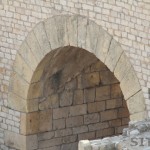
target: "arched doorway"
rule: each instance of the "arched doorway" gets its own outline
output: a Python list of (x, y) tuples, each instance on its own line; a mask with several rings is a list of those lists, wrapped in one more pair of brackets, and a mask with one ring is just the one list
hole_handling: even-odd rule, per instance
[[(99, 26), (93, 22), (85, 18), (77, 16), (56, 16), (58, 17), (51, 18), (37, 25), (29, 35), (22, 45), (15, 62), (14, 67), (14, 72), (12, 75), (8, 105), (11, 108), (22, 112), (21, 118), (20, 135), (24, 136), (27, 141), (25, 145), (30, 145), (30, 149), (34, 149), (51, 147), (61, 145), (65, 146), (65, 141), (71, 141), (68, 143), (75, 143), (79, 140), (85, 138), (95, 138), (109, 136), (121, 133), (121, 127), (126, 126), (129, 119), (128, 108), (129, 110), (131, 120), (140, 120), (146, 117), (144, 100), (138, 80), (128, 59), (119, 44)], [(85, 128), (83, 133), (79, 133), (77, 126)], [(35, 145), (30, 141), (31, 135), (34, 135)], [(106, 123), (101, 126), (108, 128), (100, 129), (100, 123)], [(77, 130), (77, 134), (73, 134), (73, 130)], [(65, 140), (61, 135), (68, 136)], [(55, 145), (49, 145), (49, 143), (56, 143)], [(67, 129), (71, 127), (71, 132)], [(57, 134), (57, 129), (61, 130)], [(48, 140), (44, 137), (48, 135)], [(127, 110), (126, 103), (127, 102), (128, 109)], [(54, 135), (50, 131), (54, 131)], [(48, 132), (45, 136), (44, 132)], [(50, 137), (54, 141), (50, 141)], [(5, 141), (9, 145), (10, 142)]]

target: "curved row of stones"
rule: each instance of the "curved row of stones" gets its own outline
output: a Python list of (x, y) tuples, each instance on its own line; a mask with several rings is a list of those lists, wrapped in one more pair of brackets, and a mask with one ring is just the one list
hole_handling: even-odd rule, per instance
[(97, 140), (90, 141), (86, 140), (80, 141), (79, 144), (79, 150), (150, 150), (150, 133), (149, 135), (150, 127), (150, 120), (143, 120), (145, 121), (135, 122), (134, 121), (129, 123), (129, 128), (125, 128), (123, 131), (123, 134), (119, 136), (109, 137)]
[(34, 72), (37, 66), (44, 57), (49, 52), (58, 48), (62, 48), (69, 45), (72, 46), (82, 48), (94, 54), (99, 59), (114, 73), (116, 77), (120, 82), (120, 86), (122, 90), (124, 96), (130, 113), (130, 120), (141, 120), (144, 118), (146, 118), (145, 105), (144, 99), (138, 79), (128, 59), (122, 49), (120, 45), (106, 32), (98, 25), (94, 22), (80, 16), (55, 16), (55, 17), (48, 19), (44, 22), (40, 22), (29, 34), (26, 39), (21, 46), (20, 50), (17, 55), (14, 65), (14, 71), (11, 78), (10, 93), (9, 92), (8, 104), (10, 108), (23, 112), (32, 112), (32, 110), (29, 111), (29, 102), (27, 97), (31, 80)]

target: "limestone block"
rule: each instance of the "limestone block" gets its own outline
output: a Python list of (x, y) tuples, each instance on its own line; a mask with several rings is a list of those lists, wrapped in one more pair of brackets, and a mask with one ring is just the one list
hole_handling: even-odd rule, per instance
[(42, 141), (54, 138), (55, 133), (54, 132), (54, 131), (50, 132), (46, 132), (38, 134), (38, 141)]
[(31, 70), (35, 70), (38, 64), (37, 60), (36, 60), (35, 56), (32, 52), (28, 45), (27, 46), (27, 42), (25, 41), (24, 41), (21, 46), (19, 51), (18, 52), (22, 57), (25, 61), (25, 62), (29, 63), (27, 64), (33, 69)]
[(81, 133), (88, 132), (88, 126), (81, 126), (79, 127), (73, 128), (73, 134), (77, 134)]
[(118, 99), (114, 99), (108, 100), (106, 102), (106, 109), (110, 109), (117, 108), (122, 106), (122, 98)]
[(28, 100), (31, 99), (39, 98), (42, 97), (42, 83), (40, 82), (36, 82), (38, 83), (34, 83), (30, 85), (29, 90), (28, 96)]
[(83, 125), (83, 116), (77, 116), (75, 117), (71, 117), (66, 119), (66, 127), (75, 127)]
[(70, 16), (67, 20), (67, 28), (68, 32), (69, 44), (71, 46), (75, 46), (76, 48), (78, 44), (77, 41), (78, 43), (77, 37), (78, 39), (78, 32), (77, 27), (78, 19), (77, 21), (78, 17), (76, 16)]
[(83, 104), (83, 90), (78, 90), (74, 91), (74, 96), (73, 103), (74, 105), (79, 104)]
[(103, 111), (105, 110), (105, 102), (103, 101), (104, 102), (99, 102), (89, 103), (88, 106), (88, 112), (91, 113)]
[(98, 38), (99, 34), (99, 31), (100, 29), (98, 25), (92, 21), (89, 21), (88, 19), (88, 23), (86, 27), (87, 28), (86, 39), (86, 50), (91, 51), (89, 52), (95, 53), (95, 52), (97, 45)]
[(42, 132), (48, 131), (52, 130), (52, 111), (50, 108), (49, 110), (41, 111), (39, 113), (39, 120), (40, 118), (39, 123), (39, 131)]
[(119, 108), (118, 113), (118, 117), (120, 118), (129, 117), (129, 113), (128, 108)]
[(13, 72), (11, 76), (11, 82), (10, 80), (11, 83), (9, 89), (11, 92), (16, 94), (20, 97), (24, 99), (27, 99), (27, 96), (29, 87), (29, 83), (22, 78), (17, 73)]
[(37, 25), (36, 26), (33, 30), (34, 33), (39, 43), (41, 50), (42, 51), (44, 56), (51, 51), (51, 49), (49, 41), (47, 36), (46, 33), (44, 25), (44, 22), (41, 22)]
[(56, 119), (67, 118), (69, 114), (69, 108), (67, 107), (62, 107), (64, 108), (59, 108), (53, 109), (53, 118)]
[(141, 121), (147, 118), (147, 114), (146, 111), (142, 111), (144, 112), (140, 112), (133, 114), (130, 115), (130, 120), (133, 121)]
[(123, 97), (122, 90), (121, 92), (120, 84), (115, 84), (111, 85), (111, 98), (118, 98)]
[(114, 135), (115, 131), (114, 132), (114, 128), (108, 128), (106, 129), (100, 130), (96, 132), (96, 138), (100, 138)]
[(84, 92), (84, 102), (86, 103), (90, 102), (94, 102), (95, 100), (95, 88), (88, 88), (90, 89), (85, 89)]
[(99, 85), (100, 81), (99, 74), (99, 72), (94, 72), (92, 73), (84, 74), (82, 77), (82, 87), (84, 88), (93, 87), (97, 85)]
[(72, 129), (70, 128), (66, 129), (58, 130), (55, 131), (55, 137), (60, 137), (65, 136), (72, 135)]
[(108, 70), (107, 66), (103, 63), (101, 61), (97, 61), (97, 62), (91, 65), (91, 71), (104, 71)]
[(115, 66), (114, 74), (119, 81), (121, 81), (126, 74), (127, 74), (131, 67), (131, 64), (129, 59), (124, 52), (123, 52), (118, 62), (117, 63), (116, 68)]
[(125, 100), (126, 100), (132, 96), (136, 93), (141, 89), (138, 79), (135, 72), (133, 68), (131, 67), (127, 74), (125, 75), (120, 84), (121, 89), (123, 93)]
[(139, 92), (135, 94), (135, 95), (131, 97), (126, 101), (127, 103), (128, 108), (130, 112), (130, 114), (133, 114), (138, 113), (144, 111), (145, 111), (146, 108), (145, 105), (144, 101), (145, 103), (144, 97), (142, 91), (139, 91)]
[(33, 73), (32, 69), (29, 67), (29, 66), (23, 59), (19, 54), (17, 54), (14, 65), (14, 67), (13, 67), (15, 71), (16, 72), (23, 78), (28, 82), (30, 83)]
[(61, 146), (61, 150), (77, 150), (78, 149), (77, 146), (78, 148), (78, 143), (76, 142), (74, 143), (64, 144)]
[(56, 130), (65, 128), (66, 122), (65, 124), (65, 119), (60, 119), (56, 120), (53, 120), (53, 130)]
[(77, 135), (73, 135), (69, 136), (63, 137), (62, 141), (64, 142), (62, 143), (70, 143), (78, 141), (77, 140)]
[(31, 84), (37, 82), (39, 82), (40, 81), (44, 70), (43, 69), (45, 68), (38, 70), (35, 71), (32, 77)]
[(87, 133), (82, 133), (78, 135), (78, 139), (81, 140), (87, 139), (90, 140), (95, 139), (95, 132), (89, 132)]
[(19, 149), (22, 150), (33, 150), (38, 148), (38, 144), (37, 137), (36, 135), (26, 136), (22, 135), (9, 131), (5, 131), (5, 137), (4, 141), (5, 139), (5, 144), (10, 147), (13, 148)]
[(24, 99), (11, 92), (9, 92), (8, 99), (8, 106), (9, 108), (23, 112), (27, 112), (27, 101)]
[(110, 120), (117, 119), (117, 110), (106, 110), (108, 111), (101, 112), (101, 121), (105, 121)]
[(34, 99), (30, 100), (27, 100), (27, 108), (28, 112), (31, 112), (38, 111), (39, 107), (39, 99)]
[(58, 108), (59, 104), (59, 99), (58, 94), (54, 94), (50, 96), (46, 98), (47, 99), (39, 104), (39, 109), (42, 110), (50, 108)]
[(92, 124), (88, 125), (89, 129), (89, 131), (93, 131), (100, 130), (110, 127), (109, 126), (108, 122), (99, 122), (101, 123)]
[(64, 91), (64, 92), (60, 94), (60, 106), (68, 106), (72, 105), (73, 99), (73, 92), (69, 90), (68, 90)]
[(111, 36), (105, 31), (100, 27), (99, 34), (97, 41), (97, 46), (95, 52), (95, 54), (97, 57), (98, 58), (104, 63), (109, 49), (112, 38), (112, 36)]
[(118, 83), (118, 81), (113, 74), (113, 73), (108, 70), (109, 71), (101, 71), (100, 74), (101, 82), (103, 85), (107, 85), (111, 84)]
[(89, 140), (83, 140), (79, 142), (78, 146), (78, 150), (92, 150), (92, 148), (90, 144)]
[(109, 68), (111, 72), (114, 72), (114, 70), (119, 59), (123, 52), (122, 48), (121, 47), (118, 43), (118, 42), (113, 39), (111, 42), (110, 46), (106, 59), (105, 63), (108, 68)]
[(39, 116), (39, 112), (32, 112), (34, 113), (21, 114), (21, 124), (20, 131), (21, 129), (21, 134), (26, 135), (38, 133), (39, 129), (39, 120), (40, 122)]
[(84, 124), (90, 124), (99, 122), (100, 118), (99, 114), (97, 113), (92, 113), (94, 114), (90, 114), (84, 115)]
[(96, 88), (96, 101), (107, 100), (105, 99), (110, 99), (110, 86), (104, 86)]
[(82, 105), (70, 106), (69, 116), (74, 116), (83, 115), (87, 113), (87, 105), (85, 104)]
[(62, 138), (55, 138), (53, 139), (41, 141), (39, 143), (39, 148), (44, 148), (51, 147), (59, 145), (63, 144), (62, 143)]
[(78, 30), (77, 28), (78, 38), (78, 44), (77, 42), (78, 46), (79, 47), (85, 49), (86, 49), (86, 37), (87, 29), (88, 19), (83, 17), (78, 17), (78, 28), (77, 26)]
[(29, 135), (31, 136), (27, 136), (26, 139), (26, 150), (38, 149), (36, 148), (38, 148), (38, 144), (37, 135)]
[(26, 41), (31, 50), (37, 61), (39, 63), (43, 58), (44, 57), (43, 52), (40, 47), (39, 42), (38, 42), (36, 37), (35, 36), (34, 32), (33, 31), (29, 33), (26, 39)]
[(69, 45), (68, 37), (67, 26), (67, 20), (66, 16), (62, 17), (63, 16), (56, 16), (58, 17), (48, 19), (44, 22), (45, 26), (45, 28), (48, 38), (50, 42), (51, 48), (54, 49)]

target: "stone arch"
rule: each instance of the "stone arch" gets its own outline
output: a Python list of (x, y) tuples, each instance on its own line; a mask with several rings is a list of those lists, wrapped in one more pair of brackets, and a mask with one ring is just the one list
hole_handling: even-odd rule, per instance
[[(72, 46), (81, 48), (86, 50), (93, 54), (107, 66), (120, 82), (120, 86), (127, 104), (130, 114), (130, 120), (141, 120), (146, 118), (146, 111), (144, 99), (143, 95), (138, 79), (132, 66), (124, 51), (122, 49), (119, 43), (114, 40), (112, 36), (102, 29), (102, 27), (98, 25), (94, 22), (88, 19), (81, 16), (56, 16), (39, 23), (29, 34), (21, 46), (16, 58), (13, 68), (13, 72), (11, 78), (10, 89), (8, 101), (8, 106), (12, 109), (20, 111), (25, 113), (34, 111), (29, 108), (30, 105), (35, 105), (35, 101), (28, 101), (28, 95), (30, 83), (33, 75), (38, 65), (41, 61), (49, 52), (54, 51), (59, 48), (60, 49), (66, 46)], [(38, 75), (40, 76), (40, 72)]]

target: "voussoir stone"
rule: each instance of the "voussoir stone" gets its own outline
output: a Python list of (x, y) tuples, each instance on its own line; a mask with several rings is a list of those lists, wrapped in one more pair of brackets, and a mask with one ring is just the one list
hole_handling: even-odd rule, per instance
[(46, 33), (44, 26), (44, 22), (40, 22), (33, 30), (34, 33), (38, 41), (40, 46), (43, 53), (43, 55), (45, 55), (51, 51), (51, 49), (49, 41), (47, 36)]
[(113, 39), (111, 42), (110, 46), (106, 59), (105, 63), (110, 70), (111, 71), (113, 72), (118, 61), (120, 57), (123, 52), (122, 48), (121, 47), (118, 43), (118, 42)]

